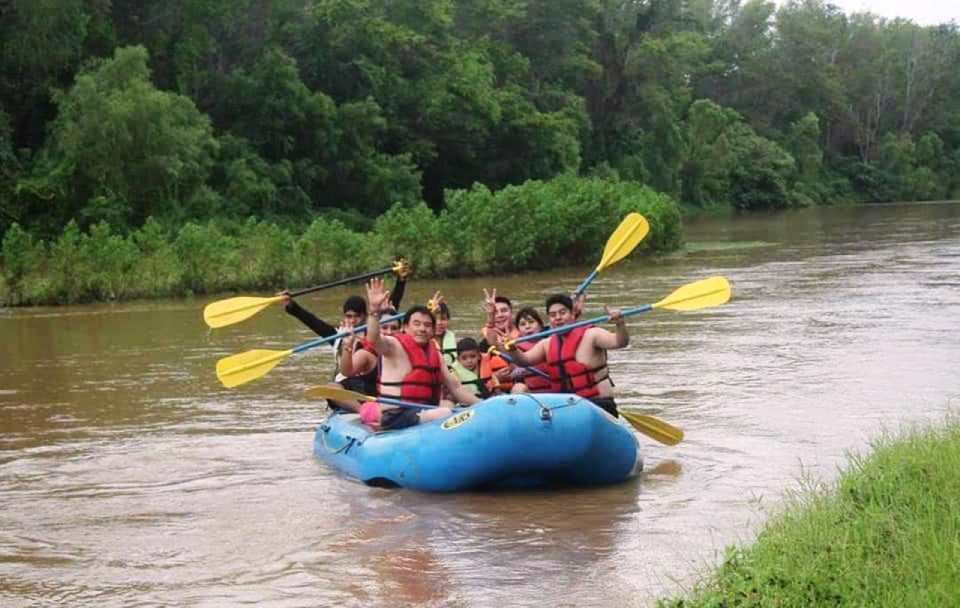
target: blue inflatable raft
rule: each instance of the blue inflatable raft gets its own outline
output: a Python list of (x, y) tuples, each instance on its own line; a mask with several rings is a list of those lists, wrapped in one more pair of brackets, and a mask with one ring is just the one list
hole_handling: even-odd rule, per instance
[(398, 431), (374, 432), (360, 421), (356, 414), (334, 413), (317, 429), (314, 441), (314, 454), (338, 470), (369, 485), (442, 492), (489, 488), (530, 488), (550, 486), (611, 484), (621, 482), (637, 474), (643, 468), (638, 443), (633, 432), (590, 401), (570, 394), (521, 394), (493, 397), (469, 408), (457, 410), (452, 416)]

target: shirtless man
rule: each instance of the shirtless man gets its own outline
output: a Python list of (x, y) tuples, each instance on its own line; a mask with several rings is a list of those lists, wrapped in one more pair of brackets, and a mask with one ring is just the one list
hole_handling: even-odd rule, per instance
[[(574, 393), (588, 399), (615, 417), (619, 417), (608, 372), (606, 351), (626, 347), (629, 343), (629, 335), (620, 309), (607, 308), (607, 313), (616, 327), (615, 332), (592, 326), (578, 327), (565, 334), (556, 334), (541, 340), (524, 353), (509, 341), (501, 338), (499, 346), (507, 351), (518, 365), (533, 366), (546, 362), (553, 383), (562, 392)], [(546, 299), (546, 307), (551, 326), (560, 327), (575, 322), (574, 303), (568, 295), (556, 294)]]
[[(373, 278), (367, 286), (367, 339), (381, 356), (381, 373), (379, 395), (432, 406), (439, 404), (443, 387), (460, 403), (471, 405), (481, 400), (464, 387), (445, 365), (434, 341), (435, 329), (435, 318), (426, 306), (413, 306), (406, 314), (403, 331), (392, 336), (384, 336), (380, 330), (379, 315), (390, 293), (384, 290), (382, 278)], [(398, 429), (449, 416), (452, 412), (449, 408), (436, 407), (427, 409), (385, 407), (382, 411), (380, 425), (383, 430)]]

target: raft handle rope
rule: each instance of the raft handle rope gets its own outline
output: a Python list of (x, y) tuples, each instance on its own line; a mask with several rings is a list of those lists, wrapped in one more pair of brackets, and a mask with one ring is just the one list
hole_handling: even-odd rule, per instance
[(324, 448), (331, 454), (337, 454), (341, 452), (345, 452), (356, 443), (360, 445), (355, 437), (349, 437), (342, 447), (333, 450), (327, 443), (327, 436), (331, 429), (330, 425), (321, 425), (321, 430), (325, 431), (321, 436), (321, 440)]
[(540, 416), (541, 420), (546, 421), (552, 420), (553, 412), (555, 410), (573, 406), (582, 401), (587, 401), (590, 403), (586, 398), (573, 394), (565, 400), (566, 401), (562, 404), (550, 407), (538, 399), (531, 393), (518, 393), (522, 396), (527, 397), (535, 402), (540, 409)]

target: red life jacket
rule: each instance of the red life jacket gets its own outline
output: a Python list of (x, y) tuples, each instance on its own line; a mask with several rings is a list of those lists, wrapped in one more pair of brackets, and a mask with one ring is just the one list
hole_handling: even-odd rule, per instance
[(439, 352), (432, 340), (425, 347), (417, 344), (413, 337), (405, 333), (399, 333), (392, 336), (400, 342), (408, 358), (412, 369), (400, 382), (386, 382), (380, 381), (380, 394), (383, 395), (382, 387), (389, 386), (400, 386), (400, 399), (418, 403), (434, 405), (439, 405), (442, 381), (440, 367), (442, 363)]
[(369, 352), (375, 355), (378, 355), (378, 353), (372, 342), (365, 338), (360, 342), (360, 348)]
[(608, 378), (609, 373), (597, 378), (598, 372), (607, 368), (606, 363), (598, 367), (590, 369), (575, 359), (576, 353), (585, 333), (590, 328), (584, 326), (571, 331), (564, 336), (559, 334), (551, 337), (548, 347), (547, 363), (550, 375), (557, 391), (574, 393), (585, 398), (591, 398), (600, 395), (596, 384)]
[[(559, 384), (556, 385), (548, 379), (533, 373), (528, 372), (522, 381), (527, 387), (529, 391), (535, 393), (559, 392)], [(526, 342), (518, 343), (517, 348), (525, 353), (536, 345), (536, 342)], [(547, 363), (542, 363), (532, 367), (550, 375), (550, 368)]]

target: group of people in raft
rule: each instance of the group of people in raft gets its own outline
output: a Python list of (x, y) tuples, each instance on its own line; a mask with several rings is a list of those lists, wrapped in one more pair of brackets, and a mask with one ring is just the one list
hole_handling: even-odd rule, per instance
[[(354, 295), (345, 299), (340, 327), (336, 328), (304, 309), (283, 291), (285, 310), (323, 338), (366, 324), (365, 334), (353, 334), (334, 342), (338, 371), (334, 381), (338, 386), (367, 395), (376, 395), (434, 407), (427, 409), (388, 406), (373, 402), (330, 401), (331, 407), (360, 413), (362, 422), (378, 430), (396, 430), (450, 415), (455, 404), (469, 406), (496, 394), (532, 392), (573, 393), (588, 399), (611, 414), (618, 416), (607, 365), (606, 351), (626, 347), (630, 339), (620, 309), (606, 308), (615, 332), (593, 326), (581, 327), (535, 341), (512, 343), (515, 339), (545, 330), (542, 318), (534, 307), (524, 307), (514, 314), (510, 299), (484, 289), (486, 321), (480, 331), (481, 341), (468, 337), (458, 340), (450, 328), (450, 308), (438, 291), (427, 305), (416, 305), (408, 309), (403, 318), (381, 323), (381, 318), (397, 314), (405, 289), (410, 267), (400, 264), (393, 290), (385, 290), (383, 278), (372, 278), (366, 286), (366, 298)], [(547, 297), (545, 306), (551, 329), (575, 322), (581, 313), (584, 300), (559, 293)]]

